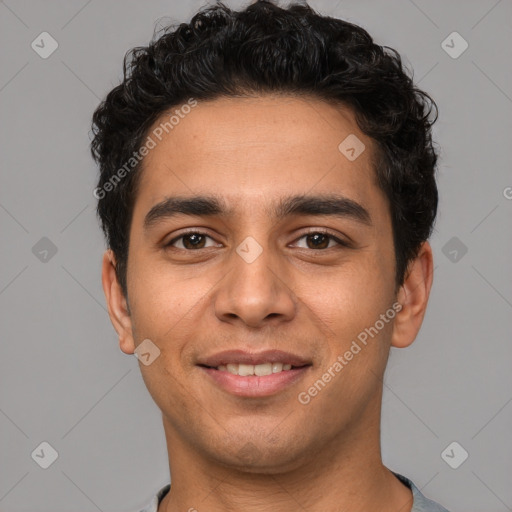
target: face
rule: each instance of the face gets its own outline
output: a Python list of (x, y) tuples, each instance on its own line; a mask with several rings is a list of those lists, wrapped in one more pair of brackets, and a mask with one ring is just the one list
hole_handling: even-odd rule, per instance
[[(167, 438), (217, 462), (250, 471), (291, 467), (314, 457), (320, 451), (358, 437), (362, 431), (378, 424), (383, 374), (391, 344), (405, 346), (413, 341), (421, 321), (427, 297), (414, 301), (405, 287), (395, 294), (395, 260), (389, 204), (383, 192), (378, 188), (373, 163), (375, 145), (359, 129), (349, 108), (331, 106), (319, 100), (290, 97), (264, 96), (250, 99), (221, 99), (199, 103), (157, 142), (145, 157), (131, 225), (127, 276), (129, 315), (115, 278), (110, 254), (105, 255), (103, 280), (110, 313), (124, 352), (131, 354), (145, 339), (151, 354), (161, 352), (151, 363), (139, 366), (151, 396), (162, 411)], [(413, 285), (425, 280), (428, 260)], [(168, 114), (157, 121), (151, 131), (170, 118)], [(338, 147), (350, 135), (348, 146)], [(262, 366), (237, 366), (237, 362)]]

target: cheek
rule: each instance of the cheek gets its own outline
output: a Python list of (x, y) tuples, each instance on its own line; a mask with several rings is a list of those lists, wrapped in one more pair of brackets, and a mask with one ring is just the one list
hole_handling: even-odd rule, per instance
[[(304, 301), (308, 307), (304, 308), (307, 314), (320, 320), (315, 323), (322, 334), (323, 347), (319, 354), (321, 358), (317, 373), (302, 391), (311, 396), (311, 407), (307, 411), (321, 415), (325, 413), (325, 408), (329, 408), (334, 423), (350, 421), (350, 416), (360, 414), (376, 395), (388, 355), (394, 314), (391, 281), (383, 278), (378, 267), (371, 271), (367, 267), (365, 272), (338, 273), (337, 277), (323, 280), (322, 291), (304, 291)], [(388, 311), (387, 322), (381, 319)], [(319, 380), (326, 382), (325, 386), (318, 384)]]
[(301, 301), (307, 306), (302, 309), (321, 333), (324, 348), (321, 366), (327, 368), (349, 350), (358, 353), (348, 354), (350, 361), (343, 373), (350, 373), (354, 377), (371, 369), (378, 373), (387, 359), (388, 350), (392, 329), (392, 316), (388, 315), (383, 322), (380, 317), (390, 310), (394, 301), (394, 276), (389, 261), (379, 260), (374, 253), (368, 252), (359, 261), (316, 279), (314, 288), (308, 280), (301, 284)]
[(329, 325), (335, 325), (341, 328), (364, 325), (371, 321), (372, 323), (391, 306), (394, 286), (393, 270), (387, 261), (380, 259), (373, 253), (369, 252), (346, 266), (342, 266), (331, 272), (316, 276), (313, 287), (311, 280), (305, 280), (300, 287), (302, 297), (313, 307), (316, 314)]
[(139, 259), (139, 262), (133, 261), (132, 273), (138, 277), (132, 279), (129, 292), (134, 299), (131, 305), (133, 332), (136, 345), (149, 338), (160, 350), (159, 356), (149, 365), (138, 364), (146, 386), (157, 405), (163, 410), (186, 410), (190, 399), (189, 394), (183, 387), (183, 383), (187, 378), (183, 355), (194, 334), (190, 322), (197, 317), (197, 309), (202, 307), (209, 288), (200, 280), (187, 279), (178, 281), (175, 274), (171, 275), (168, 268), (153, 264), (144, 265)]
[(141, 337), (160, 339), (177, 338), (172, 335), (173, 331), (180, 329), (180, 323), (185, 321), (188, 316), (192, 316), (197, 308), (201, 306), (209, 290), (208, 283), (192, 274), (184, 278), (180, 272), (171, 272), (169, 264), (157, 262), (155, 258), (148, 258), (145, 262), (143, 256), (133, 257), (130, 265), (129, 294), (132, 313), (137, 331), (137, 341)]

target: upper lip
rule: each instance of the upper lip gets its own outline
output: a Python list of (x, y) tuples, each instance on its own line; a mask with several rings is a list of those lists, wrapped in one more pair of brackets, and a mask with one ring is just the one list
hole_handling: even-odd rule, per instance
[(226, 350), (202, 359), (197, 364), (212, 367), (217, 367), (221, 365), (232, 364), (246, 364), (255, 365), (270, 362), (276, 362), (284, 364), (290, 364), (293, 366), (301, 366), (310, 365), (311, 362), (297, 355), (279, 350), (268, 350), (256, 353), (253, 353), (242, 350)]

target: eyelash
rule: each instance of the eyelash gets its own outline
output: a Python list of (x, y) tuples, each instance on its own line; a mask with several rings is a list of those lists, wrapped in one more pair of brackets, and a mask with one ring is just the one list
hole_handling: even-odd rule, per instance
[[(207, 237), (213, 240), (213, 237), (212, 237), (206, 233), (199, 231), (189, 231), (181, 234), (180, 236), (176, 237), (164, 245), (164, 249), (175, 249), (190, 252), (194, 252), (202, 249), (185, 249), (173, 247), (173, 244), (177, 241), (189, 235), (198, 235)], [(341, 247), (349, 248), (350, 244), (347, 242), (342, 240), (328, 231), (319, 230), (315, 230), (307, 233), (305, 233), (296, 239), (295, 242), (304, 238), (311, 235), (320, 234), (326, 236), (337, 243)], [(325, 251), (329, 249), (333, 249), (335, 247), (328, 247), (323, 249), (318, 249), (318, 251)], [(315, 250), (314, 248), (309, 250)]]

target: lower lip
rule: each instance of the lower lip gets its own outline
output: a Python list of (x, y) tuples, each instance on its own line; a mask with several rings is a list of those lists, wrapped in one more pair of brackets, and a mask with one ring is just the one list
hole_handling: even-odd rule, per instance
[(240, 376), (232, 374), (227, 371), (221, 371), (214, 368), (210, 368), (199, 366), (216, 384), (224, 390), (232, 394), (243, 397), (263, 397), (273, 395), (292, 385), (302, 378), (311, 366), (306, 366), (283, 371), (264, 376)]

